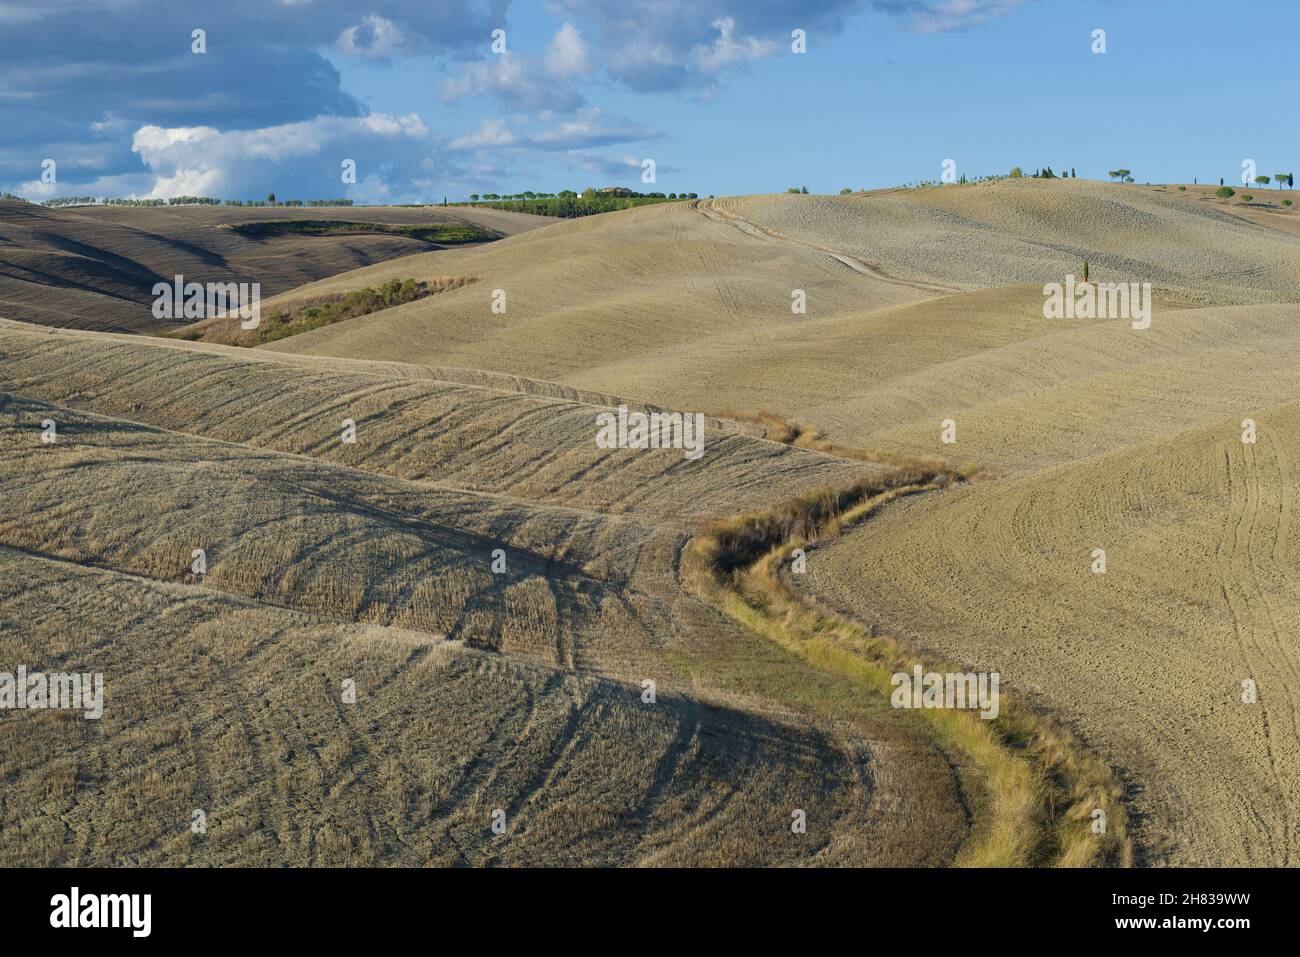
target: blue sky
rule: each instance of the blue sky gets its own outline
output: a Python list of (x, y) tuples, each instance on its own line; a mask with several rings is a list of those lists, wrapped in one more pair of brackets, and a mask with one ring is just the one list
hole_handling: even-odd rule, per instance
[[(359, 202), (435, 201), (483, 192), (549, 191), (599, 185), (713, 194), (876, 187), (937, 178), (945, 158), (969, 176), (1049, 165), (1097, 178), (1122, 165), (1140, 181), (1235, 181), (1246, 158), (1268, 174), (1300, 166), (1295, 100), (1300, 78), (1285, 13), (1205, 0), (560, 0), (449, 2), (422, 0), (227, 0), (222, 5), (136, 0), (0, 2), (0, 188), (36, 199), (57, 195), (166, 196), (193, 192), (225, 198), (350, 196)], [(344, 159), (357, 161), (357, 183), (340, 181)], [(641, 161), (656, 163), (657, 183), (641, 184)], [(792, 53), (790, 33), (805, 30), (807, 53)], [(192, 30), (206, 30), (206, 53), (192, 53)], [(493, 29), (505, 29), (505, 54), (491, 51)], [(41, 182), (42, 161), (55, 160), (55, 183)], [(1092, 53), (1094, 29), (1105, 30), (1106, 53)]]

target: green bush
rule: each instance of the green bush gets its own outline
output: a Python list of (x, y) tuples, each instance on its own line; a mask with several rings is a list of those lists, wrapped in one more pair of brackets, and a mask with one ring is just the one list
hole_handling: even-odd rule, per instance
[(1231, 197), (1235, 194), (1235, 190), (1232, 187), (1222, 186), (1216, 190), (1216, 196), (1223, 198), (1227, 198)]
[(1241, 199), (1244, 202), (1249, 202), (1253, 200), (1253, 196), (1249, 194), (1242, 194)]
[(1187, 188), (1185, 185), (1181, 185), (1177, 187), (1180, 192), (1185, 192)]
[(1285, 199), (1281, 201), (1284, 206), (1291, 206), (1293, 201), (1289, 199)]
[(366, 315), (425, 297), (435, 290), (427, 283), (408, 278), (404, 280), (390, 279), (377, 289), (368, 287), (348, 293), (339, 297), (313, 303), (297, 310), (275, 310), (259, 330), (258, 342), (274, 341), (344, 320)]

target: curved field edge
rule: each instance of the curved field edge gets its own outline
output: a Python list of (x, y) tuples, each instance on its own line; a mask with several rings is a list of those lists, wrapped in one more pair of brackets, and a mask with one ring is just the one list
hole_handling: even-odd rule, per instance
[[(897, 497), (939, 490), (969, 475), (919, 464), (899, 467), (887, 476), (809, 492), (764, 511), (745, 513), (709, 522), (699, 529), (683, 558), (684, 583), (728, 617), (827, 672), (834, 673), (873, 694), (890, 697), (892, 676), (920, 664), (926, 672), (962, 672), (950, 662), (924, 655), (899, 638), (881, 634), (793, 589), (784, 576), (797, 548), (807, 552), (842, 529), (864, 521)], [(922, 708), (918, 713), (937, 744), (962, 762), (984, 791), (971, 835), (955, 860), (958, 866), (1129, 866), (1134, 862), (1122, 787), (1110, 769), (1069, 730), (1021, 699), (1002, 691), (998, 717), (985, 720), (974, 710)], [(1104, 832), (1094, 834), (1094, 811), (1103, 811)]]

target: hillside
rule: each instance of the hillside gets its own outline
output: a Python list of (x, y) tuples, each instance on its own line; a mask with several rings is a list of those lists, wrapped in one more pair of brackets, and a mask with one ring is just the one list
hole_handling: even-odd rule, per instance
[[(735, 627), (681, 587), (681, 556), (697, 518), (746, 503), (759, 508), (803, 487), (879, 469), (767, 442), (720, 422), (706, 423), (706, 467), (673, 450), (609, 456), (592, 443), (597, 405), (531, 388), (448, 381), (429, 368), (273, 356), (247, 350), (0, 322), (0, 487), (16, 507), (0, 525), (0, 559), (13, 586), (2, 601), (10, 657), (102, 670), (115, 696), (103, 723), (83, 730), (63, 715), (22, 712), (24, 747), (3, 757), (22, 785), (5, 805), (4, 832), (35, 842), (49, 863), (361, 863), (949, 863), (969, 832), (961, 771), (908, 718)], [(219, 808), (222, 842), (181, 845), (165, 822), (186, 820), (193, 806)], [(352, 711), (336, 697), (339, 682), (352, 675), (365, 692)], [(488, 815), (505, 809), (511, 836), (494, 844)], [(815, 822), (799, 841), (788, 830), (794, 807)], [(36, 615), (31, 606), (46, 591), (59, 595), (57, 613)], [(343, 416), (358, 422), (356, 446), (337, 441)], [(147, 676), (178, 660), (166, 693)], [(58, 740), (69, 757), (55, 766), (37, 758)], [(40, 812), (53, 799), (62, 807), (59, 828)], [(654, 680), (659, 703), (642, 700), (644, 680)], [(40, 441), (44, 422), (56, 422), (57, 442)], [(193, 573), (193, 549), (204, 549), (206, 571)], [(92, 773), (104, 790), (68, 784)], [(164, 692), (172, 704), (162, 713), (148, 705)]]
[[(118, 670), (177, 655), (202, 671), (174, 694), (271, 695), (269, 710), (244, 714), (230, 763), (205, 778), (171, 750), (199, 730), (140, 711), (119, 718), (134, 745), (110, 756), (89, 731), (72, 756), (183, 807), (218, 785), (255, 819), (312, 832), (271, 847), (248, 835), (226, 860), (422, 862), (419, 843), (433, 841), (439, 863), (1049, 863), (1061, 828), (1087, 820), (1089, 804), (1036, 806), (1034, 749), (1001, 739), (987, 750), (891, 705), (867, 665), (884, 654), (997, 673), (1035, 733), (1113, 770), (1139, 863), (1287, 865), (1299, 854), (1295, 666), (1286, 637), (1300, 621), (1290, 521), (1300, 395), (1300, 232), (1289, 209), (1222, 203), (1203, 190), (1069, 181), (1028, 180), (830, 197), (787, 195), (672, 203), (548, 224), (481, 245), (409, 254), (284, 289), (264, 309), (403, 279), (465, 278), (473, 283), (251, 349), (191, 341), (0, 322), (1, 488), (15, 507), (0, 523), (0, 558), (17, 582), (48, 581), (62, 615), (36, 629), (14, 589), (5, 611), (27, 658), (62, 660), (61, 627), (84, 618), (94, 632), (140, 635), (138, 647), (68, 645)], [(595, 441), (598, 416), (619, 406), (705, 413), (705, 451), (604, 449)], [(1151, 283), (1149, 328), (1114, 318), (1045, 319), (1043, 285), (1083, 271), (1097, 281)], [(91, 807), (67, 811), (67, 833), (41, 835), (53, 860), (171, 860), (165, 835), (105, 837)], [(351, 660), (374, 670), (382, 705), (362, 719), (322, 696)], [(31, 833), (42, 794), (72, 801), (67, 768), (29, 785), (5, 824)], [(503, 805), (527, 821), (521, 840), (493, 846), (483, 815)], [(996, 843), (1008, 819), (1045, 834), (1034, 847)], [(387, 767), (392, 792), (364, 792), (349, 769)], [(789, 843), (792, 807), (818, 822), (815, 841)], [(448, 711), (429, 718), (410, 697), (425, 679)], [(1123, 862), (1116, 854), (1085, 835), (1078, 861)], [(310, 720), (280, 695), (314, 681)], [(725, 550), (714, 581), (701, 578), (701, 544)], [(404, 776), (418, 766), (447, 787), (431, 798)], [(245, 656), (235, 671), (209, 663), (221, 641)], [(671, 706), (649, 712), (638, 694), (648, 677)], [(146, 585), (151, 631), (124, 596)], [(598, 791), (588, 819), (558, 805)], [(607, 790), (593, 776), (600, 754), (619, 771)], [(448, 728), (506, 728), (466, 743)], [(788, 566), (792, 546), (807, 547), (807, 574)], [(208, 554), (202, 578), (189, 570), (193, 548)], [(46, 419), (58, 423), (59, 443), (40, 442)], [(307, 661), (289, 682), (274, 663)], [(300, 766), (276, 775), (268, 753)], [(239, 760), (266, 770), (240, 779)]]
[[(977, 322), (936, 332), (932, 346), (950, 354), (1043, 335), (1041, 284), (1081, 273), (1085, 259), (1098, 280), (1150, 282), (1161, 307), (1300, 301), (1300, 237), (1250, 223), (1197, 200), (1117, 184), (1028, 181), (839, 197), (783, 196), (677, 203), (561, 223), (479, 249), (416, 256), (343, 275), (293, 291), (292, 297), (336, 293), (396, 277), (476, 276), (472, 286), (264, 346), (275, 351), (386, 359), (469, 367), (544, 378), (587, 389), (637, 395), (649, 401), (742, 409), (778, 396), (788, 414), (821, 407), (814, 397), (840, 395), (840, 384), (823, 380), (841, 369), (860, 383), (864, 363), (885, 365), (880, 350), (907, 351), (879, 332), (890, 307), (929, 300), (942, 309), (940, 295), (1024, 285), (1014, 309), (1000, 309), (996, 292), (980, 299), (1002, 316), (992, 330)], [(928, 335), (930, 325), (891, 323), (911, 338)], [(505, 290), (507, 313), (491, 313), (492, 289)], [(793, 290), (806, 293), (807, 313), (791, 312)]]
[(0, 316), (52, 326), (134, 332), (159, 332), (175, 329), (175, 323), (152, 317), (153, 285), (183, 275), (186, 282), (258, 282), (267, 297), (334, 274), (431, 248), (428, 242), (395, 234), (352, 232), (345, 235), (246, 235), (232, 228), (246, 223), (359, 222), (387, 225), (470, 222), (503, 236), (544, 225), (544, 218), (486, 210), (446, 211), (436, 208), (320, 208), (187, 206), (169, 207), (95, 206), (56, 208), (5, 200), (0, 201)]
[[(748, 197), (664, 207), (582, 224), (561, 224), (485, 249), (451, 254), (484, 279), (477, 288), (270, 346), (280, 352), (420, 357), (421, 342), (438, 342), (439, 362), (548, 376), (578, 389), (610, 389), (719, 412), (765, 410), (819, 427), (835, 441), (982, 465), (989, 477), (944, 495), (909, 499), (812, 554), (802, 590), (874, 627), (969, 667), (995, 671), (1077, 729), (1129, 782), (1146, 860), (1199, 864), (1283, 864), (1295, 857), (1295, 801), (1288, 770), (1299, 766), (1285, 641), (1297, 581), (1286, 558), (1288, 423), (1300, 394), (1300, 245), (1292, 212), (1220, 202), (1204, 191), (1076, 182), (1008, 182), (837, 197)], [(1047, 320), (1042, 285), (1081, 271), (1085, 258), (1095, 279), (1152, 282), (1152, 322), (1147, 330), (1109, 319)], [(561, 303), (528, 268), (525, 248), (564, 249), (574, 293)], [(511, 314), (487, 316), (481, 289), (499, 283), (510, 290)], [(319, 285), (337, 289), (392, 268), (380, 266)], [(1104, 576), (1090, 573), (1091, 549), (1105, 548), (1111, 564)], [(1263, 707), (1240, 702), (1243, 679), (1257, 681)], [(792, 288), (808, 290), (808, 315), (789, 313)], [(1259, 444), (1241, 443), (1242, 420), (1259, 422)], [(945, 419), (956, 423), (956, 444), (939, 441)]]

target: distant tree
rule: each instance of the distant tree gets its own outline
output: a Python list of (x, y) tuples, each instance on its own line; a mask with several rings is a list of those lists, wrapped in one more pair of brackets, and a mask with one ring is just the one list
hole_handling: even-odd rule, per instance
[(267, 202), (272, 204), (276, 202), (275, 194), (272, 192), (267, 195)]
[(1071, 168), (1071, 172), (1070, 174), (1071, 178), (1077, 178), (1077, 176), (1074, 168)]
[(478, 193), (474, 193), (470, 195), (471, 201), (478, 201), (480, 197)]
[(806, 195), (809, 192), (806, 186), (805, 186), (801, 188), (801, 193)]
[(1131, 176), (1126, 176), (1124, 181), (1127, 183), (1132, 183), (1136, 180)]
[(1009, 178), (1020, 178), (1024, 175), (1022, 169), (1018, 166), (1014, 166), (1010, 171)]
[(840, 195), (846, 195), (852, 193), (852, 189), (847, 187), (840, 190)]
[(1285, 181), (1289, 188), (1293, 186), (1292, 175), (1289, 173), (1275, 173), (1274, 177), (1279, 190)]
[(787, 190), (787, 193), (792, 194), (797, 194), (801, 191), (796, 187), (792, 187)]
[(1257, 175), (1254, 181), (1261, 186), (1267, 186), (1271, 182), (1271, 178), (1267, 175)]

